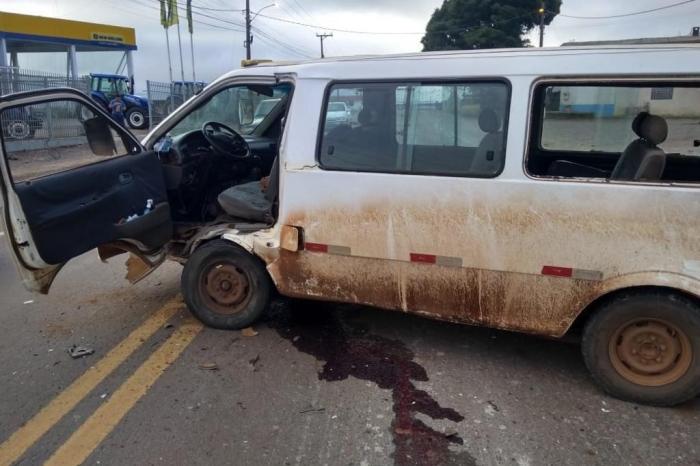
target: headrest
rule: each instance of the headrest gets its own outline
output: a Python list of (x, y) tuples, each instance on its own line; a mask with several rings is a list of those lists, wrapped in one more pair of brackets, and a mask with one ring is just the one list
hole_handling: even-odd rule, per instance
[(481, 111), (478, 122), (481, 130), (486, 133), (494, 133), (500, 130), (501, 123), (500, 119), (498, 115), (494, 110), (488, 108)]
[(662, 144), (667, 139), (668, 133), (668, 125), (665, 119), (659, 116), (650, 114), (646, 112), (640, 112), (634, 120), (632, 124), (633, 131), (641, 138), (654, 145)]

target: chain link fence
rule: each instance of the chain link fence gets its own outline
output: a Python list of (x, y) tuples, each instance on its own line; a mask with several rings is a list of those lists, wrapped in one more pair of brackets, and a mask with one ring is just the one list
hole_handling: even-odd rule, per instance
[(147, 81), (147, 94), (149, 105), (150, 128), (152, 128), (160, 123), (172, 112), (190, 98), (201, 91), (206, 85), (206, 83), (200, 82), (174, 82), (170, 83), (166, 82)]

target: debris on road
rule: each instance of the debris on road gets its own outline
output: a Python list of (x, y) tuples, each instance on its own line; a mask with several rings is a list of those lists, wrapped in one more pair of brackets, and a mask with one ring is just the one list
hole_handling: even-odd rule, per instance
[(68, 350), (68, 354), (74, 359), (78, 359), (87, 356), (91, 355), (95, 352), (94, 349), (82, 346), (72, 345)]
[(258, 335), (258, 332), (251, 327), (246, 327), (248, 328), (244, 328), (241, 332), (243, 336), (248, 337), (253, 337)]
[(315, 413), (320, 413), (325, 411), (325, 408), (315, 408), (310, 405), (309, 406), (309, 407), (304, 409), (299, 412), (300, 414)]
[(28, 301), (24, 301), (23, 304), (30, 304), (34, 303), (34, 300), (26, 300)]
[(260, 360), (260, 356), (259, 353), (256, 357), (248, 361), (251, 367), (251, 369), (255, 372), (257, 372), (258, 368), (257, 369), (257, 364)]
[(170, 323), (168, 323), (163, 327), (166, 329), (170, 329), (174, 327), (174, 324)]
[(219, 369), (218, 365), (215, 363), (204, 363), (199, 365), (199, 368), (203, 370), (216, 371), (220, 370)]

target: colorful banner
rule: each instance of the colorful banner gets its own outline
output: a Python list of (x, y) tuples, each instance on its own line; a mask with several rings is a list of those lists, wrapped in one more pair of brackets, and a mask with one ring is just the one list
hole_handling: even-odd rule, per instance
[(193, 32), (193, 27), (192, 6), (192, 0), (187, 0), (186, 5), (186, 13), (188, 25), (188, 30), (191, 35)]
[(160, 11), (161, 25), (165, 28), (172, 26), (179, 23), (179, 20), (177, 4), (177, 0), (160, 0)]

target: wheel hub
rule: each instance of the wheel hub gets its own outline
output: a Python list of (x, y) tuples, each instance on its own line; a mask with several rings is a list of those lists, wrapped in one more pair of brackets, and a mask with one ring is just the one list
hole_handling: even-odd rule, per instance
[(692, 360), (691, 347), (687, 336), (672, 324), (668, 322), (648, 319), (633, 321), (619, 328), (611, 342), (609, 350), (611, 361), (616, 370), (629, 381), (640, 385), (651, 386), (660, 386), (675, 382), (686, 373)]
[(10, 122), (8, 131), (11, 137), (17, 139), (23, 139), (29, 136), (29, 127), (26, 123), (18, 121)]
[(203, 285), (203, 289), (211, 305), (219, 312), (227, 314), (238, 312), (242, 306), (241, 306), (248, 296), (249, 284), (246, 274), (231, 264), (220, 264), (213, 267), (204, 275)]

